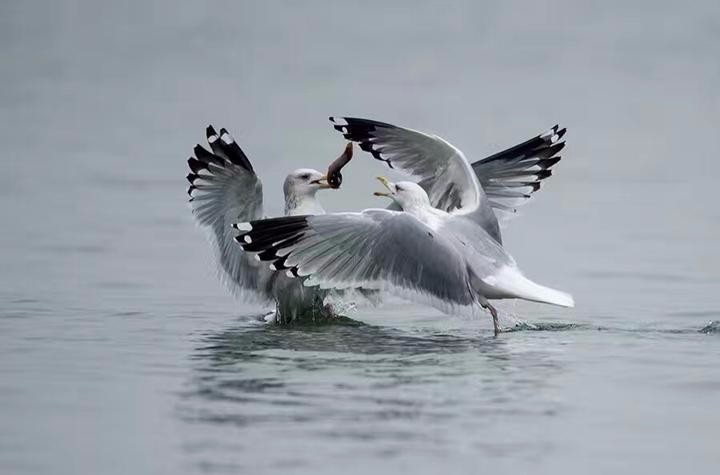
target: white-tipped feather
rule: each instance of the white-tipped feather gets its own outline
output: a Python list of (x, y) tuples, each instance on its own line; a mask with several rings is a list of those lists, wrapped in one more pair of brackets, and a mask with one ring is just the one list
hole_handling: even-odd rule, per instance
[(544, 133), (539, 136), (543, 139), (547, 139), (549, 138), (552, 142), (554, 137), (556, 134), (557, 130), (557, 126), (554, 126), (554, 127), (550, 129)]

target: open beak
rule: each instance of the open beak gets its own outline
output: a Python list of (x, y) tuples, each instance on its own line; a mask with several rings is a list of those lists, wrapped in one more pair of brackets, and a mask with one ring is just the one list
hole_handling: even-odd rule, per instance
[(392, 197), (395, 193), (392, 187), (392, 183), (386, 178), (382, 176), (377, 176), (377, 180), (381, 182), (389, 192), (373, 192), (374, 196), (379, 196)]
[(320, 178), (311, 182), (313, 184), (317, 184), (319, 185), (321, 189), (323, 189), (334, 188), (329, 184), (328, 180), (327, 175), (328, 174), (324, 175)]

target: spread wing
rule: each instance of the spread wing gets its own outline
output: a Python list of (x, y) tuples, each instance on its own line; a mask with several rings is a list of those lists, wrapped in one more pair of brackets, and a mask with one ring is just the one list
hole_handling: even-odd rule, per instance
[(533, 194), (540, 189), (542, 181), (552, 175), (550, 168), (560, 161), (561, 157), (556, 154), (565, 147), (565, 142), (561, 140), (567, 130), (556, 125), (546, 132), (514, 146), (483, 159), (472, 163), (472, 168), (476, 174), (491, 206), (496, 210), (516, 213), (516, 207), (528, 202)]
[(243, 251), (233, 240), (234, 232), (231, 226), (233, 223), (261, 218), (263, 213), (262, 185), (247, 157), (228, 132), (223, 128), (218, 136), (213, 126), (208, 126), (206, 133), (211, 152), (199, 145), (194, 148), (194, 156), (187, 161), (191, 172), (187, 177), (190, 184), (188, 189), (192, 211), (198, 223), (208, 230), (216, 252), (223, 279), (233, 290), (238, 291), (246, 298), (268, 303), (272, 298), (265, 284), (271, 274), (269, 270)]
[(237, 238), (247, 252), (255, 252), (262, 261), (272, 261), (272, 269), (286, 269), (289, 275), (307, 277), (304, 285), (332, 289), (356, 288), (388, 291), (417, 302), (426, 303), (449, 313), (473, 314), (477, 311), (472, 293), (469, 289), (469, 274), (464, 258), (447, 236), (436, 232), (407, 213), (376, 209), (361, 212), (275, 218), (238, 224), (241, 233)]
[[(377, 159), (385, 162), (392, 168), (397, 168), (410, 175), (425, 189), (434, 207), (456, 215), (465, 215), (481, 226), (497, 241), (501, 243), (501, 235), (498, 221), (489, 204), (474, 172), (469, 163), (461, 151), (445, 140), (437, 136), (372, 120), (346, 117), (342, 118), (330, 117), (335, 129), (341, 132), (346, 139), (357, 142), (362, 150), (369, 152)], [(389, 209), (399, 209), (396, 204)]]
[[(541, 181), (552, 175), (550, 168), (560, 161), (561, 157), (556, 155), (566, 145), (561, 140), (567, 130), (556, 125), (546, 132), (515, 146), (469, 165), (462, 152), (440, 137), (371, 120), (354, 118), (331, 118), (335, 129), (343, 133), (345, 138), (358, 142), (362, 149), (372, 154), (376, 159), (387, 162), (390, 167), (396, 167), (414, 176), (430, 197), (434, 207), (450, 212), (475, 207), (473, 211), (466, 212), (500, 243), (502, 240), (497, 217), (515, 213), (516, 207), (528, 202), (534, 192), (540, 189)], [(473, 183), (478, 183), (476, 192), (473, 188)]]
[(462, 152), (440, 137), (385, 123), (364, 119), (346, 117), (340, 118), (330, 117), (335, 129), (343, 133), (346, 139), (357, 142), (362, 150), (369, 152), (377, 159), (385, 162), (392, 168), (397, 168), (414, 177), (427, 191), (433, 206), (448, 212), (459, 211), (467, 212), (476, 209), (482, 197), (480, 187), (473, 171)]

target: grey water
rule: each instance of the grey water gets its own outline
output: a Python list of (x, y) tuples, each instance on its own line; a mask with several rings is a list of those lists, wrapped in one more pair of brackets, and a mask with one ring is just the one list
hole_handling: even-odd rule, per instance
[[(720, 214), (717, 203), (720, 139), (720, 5), (716, 2), (449, 2), (19, 2), (0, 3), (0, 422), (0, 474), (281, 473), (716, 473), (720, 464)], [(524, 140), (557, 123), (568, 127), (567, 146), (553, 176), (504, 231), (506, 246), (532, 279), (574, 293), (578, 308), (568, 310), (527, 303), (501, 303), (510, 331), (493, 338), (489, 318), (471, 320), (396, 301), (378, 308), (360, 308), (334, 324), (275, 327), (257, 322), (264, 309), (237, 301), (216, 279), (210, 248), (186, 206), (185, 160), (209, 123), (233, 131), (264, 181), (267, 214), (282, 212), (281, 180), (294, 167), (324, 168), (345, 146), (326, 121), (329, 114), (369, 117), (439, 134), (476, 159)], [(330, 212), (377, 206), (373, 177), (389, 171), (368, 156), (359, 153), (345, 171), (343, 188), (319, 196)]]

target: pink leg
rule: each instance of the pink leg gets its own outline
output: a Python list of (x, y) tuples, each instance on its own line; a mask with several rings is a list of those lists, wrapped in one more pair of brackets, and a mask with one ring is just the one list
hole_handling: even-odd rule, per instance
[(483, 308), (485, 308), (489, 310), (492, 316), (493, 319), (494, 333), (496, 337), (500, 332), (500, 328), (498, 318), (497, 310), (488, 302), (481, 304)]

